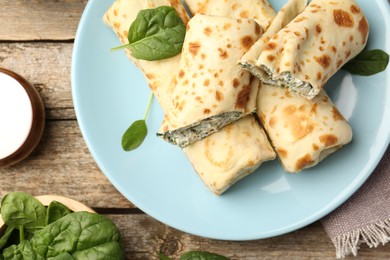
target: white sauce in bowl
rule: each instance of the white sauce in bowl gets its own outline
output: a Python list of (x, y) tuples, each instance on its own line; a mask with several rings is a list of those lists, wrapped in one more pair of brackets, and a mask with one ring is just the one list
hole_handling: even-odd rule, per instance
[(32, 103), (24, 87), (14, 78), (6, 74), (0, 72), (0, 160), (16, 152), (25, 142), (31, 130), (33, 117)]

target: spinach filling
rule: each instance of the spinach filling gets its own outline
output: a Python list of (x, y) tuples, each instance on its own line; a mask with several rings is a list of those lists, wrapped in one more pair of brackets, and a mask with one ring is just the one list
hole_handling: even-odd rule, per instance
[(183, 148), (197, 141), (201, 140), (210, 135), (216, 132), (227, 125), (238, 120), (243, 116), (243, 112), (226, 112), (205, 119), (187, 126), (172, 130), (167, 131), (163, 133), (157, 133), (157, 136), (162, 137), (166, 141), (173, 144)]
[(306, 82), (294, 77), (291, 72), (287, 71), (277, 74), (267, 67), (263, 65), (259, 67), (253, 65), (248, 63), (240, 63), (243, 69), (250, 71), (254, 75), (261, 80), (265, 84), (287, 88), (307, 98), (307, 99), (311, 99), (315, 97), (318, 93), (309, 82)]

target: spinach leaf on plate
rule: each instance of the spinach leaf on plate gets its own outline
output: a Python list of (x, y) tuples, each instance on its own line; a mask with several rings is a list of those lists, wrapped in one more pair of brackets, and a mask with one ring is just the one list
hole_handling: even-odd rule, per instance
[(343, 66), (342, 69), (351, 72), (352, 74), (356, 74), (364, 76), (370, 76), (376, 74), (385, 70), (389, 62), (389, 55), (384, 51), (377, 49), (371, 50), (363, 51)]
[(125, 132), (122, 137), (121, 143), (124, 151), (130, 151), (135, 149), (139, 147), (143, 142), (147, 135), (147, 126), (145, 120), (138, 120), (134, 122), (133, 122)]
[(122, 146), (123, 151), (130, 151), (135, 149), (139, 147), (143, 142), (146, 137), (148, 132), (147, 128), (146, 121), (149, 111), (153, 97), (153, 91), (150, 95), (148, 103), (145, 114), (143, 119), (135, 121), (131, 124), (122, 136), (121, 142)]
[(111, 49), (116, 50), (124, 48), (130, 48), (132, 54), (136, 59), (149, 60), (161, 60), (175, 56), (181, 52), (182, 47), (186, 31), (186, 27), (174, 8), (167, 6), (161, 6), (156, 8), (141, 10), (134, 21), (131, 25), (128, 32), (128, 38), (129, 44)]

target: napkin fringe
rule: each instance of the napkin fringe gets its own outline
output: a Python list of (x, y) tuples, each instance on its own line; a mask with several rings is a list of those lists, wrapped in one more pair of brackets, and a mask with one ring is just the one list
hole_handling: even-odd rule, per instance
[(335, 245), (337, 258), (343, 258), (351, 253), (356, 257), (360, 244), (365, 243), (371, 248), (376, 247), (381, 244), (384, 245), (390, 241), (390, 218), (384, 221), (378, 221), (378, 222), (352, 231), (348, 233), (337, 236), (332, 239), (333, 244)]

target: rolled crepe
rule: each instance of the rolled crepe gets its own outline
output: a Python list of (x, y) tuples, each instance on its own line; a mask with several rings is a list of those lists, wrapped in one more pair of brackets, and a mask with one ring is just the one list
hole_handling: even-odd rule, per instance
[(255, 110), (254, 102), (248, 103), (252, 88), (250, 82), (251, 74), (240, 67), (237, 62), (242, 56), (263, 33), (260, 27), (253, 19), (236, 19), (225, 17), (210, 16), (198, 14), (193, 17), (188, 24), (181, 57), (179, 70), (177, 74), (176, 81), (172, 96), (172, 104), (167, 114), (169, 122), (169, 130), (159, 134), (168, 142), (184, 147), (209, 135)]
[[(326, 94), (322, 89), (320, 95), (312, 100), (308, 100), (286, 89), (278, 88), (263, 84), (260, 88), (257, 101), (258, 107), (257, 113), (264, 126), (273, 145), (278, 154), (279, 159), (284, 169), (288, 172), (298, 172), (303, 169), (314, 166), (328, 155), (335, 151), (350, 141), (352, 137), (352, 132), (350, 127)], [(290, 0), (281, 10), (274, 19), (268, 30), (242, 58), (240, 62), (245, 68), (251, 68), (255, 63), (255, 59), (266, 47), (269, 40), (282, 28), (298, 15), (306, 7), (306, 0)]]
[[(136, 18), (139, 10), (155, 8), (161, 6), (171, 6), (174, 8), (185, 24), (190, 20), (184, 8), (178, 0), (116, 0), (106, 12), (103, 17), (105, 24), (111, 28), (118, 36), (122, 44), (128, 44), (127, 34), (130, 26)], [(170, 96), (162, 94), (170, 89), (173, 85), (172, 83), (173, 77), (169, 77), (177, 72), (179, 65), (180, 55), (177, 55), (171, 58), (157, 61), (136, 60), (131, 54), (130, 50), (126, 48), (126, 53), (128, 57), (145, 75), (147, 83), (156, 96), (157, 99), (164, 111), (168, 108), (164, 107), (170, 103)]]
[(184, 1), (193, 15), (199, 14), (203, 14), (236, 18), (248, 18), (255, 19), (264, 30), (267, 29), (272, 20), (275, 16), (275, 12), (269, 2), (265, 0), (247, 0), (243, 1), (237, 0), (211, 0), (213, 1), (205, 0), (184, 0)]
[[(220, 130), (217, 134), (209, 136), (204, 139), (186, 147), (184, 151), (203, 182), (210, 190), (216, 194), (220, 194), (226, 190), (237, 181), (243, 177), (256, 170), (262, 162), (274, 159), (276, 155), (272, 149), (263, 130), (258, 124), (254, 124), (254, 118), (251, 114)], [(158, 61), (148, 61), (138, 60), (132, 57), (130, 52), (126, 51), (128, 56), (146, 75), (149, 84), (164, 112), (167, 112), (167, 108), (171, 101), (173, 88), (171, 82), (176, 75), (179, 67), (180, 59), (180, 55), (169, 59)], [(123, 44), (127, 44), (127, 31), (131, 23), (135, 18), (139, 11), (146, 8), (153, 8), (163, 5), (168, 5), (177, 3), (176, 1), (126, 0), (117, 1), (109, 8), (104, 16), (104, 20), (109, 27), (111, 27), (121, 40)], [(178, 4), (175, 8), (181, 13), (182, 7)], [(257, 147), (251, 147), (250, 144), (256, 144), (260, 142)], [(188, 17), (182, 16), (183, 21), (187, 21)], [(256, 102), (251, 99), (247, 102)], [(225, 154), (224, 151), (230, 151)]]
[[(254, 172), (263, 162), (275, 159), (276, 155), (263, 129), (258, 123), (254, 115), (248, 115), (233, 123), (228, 125), (217, 132), (203, 139), (183, 148), (183, 150), (193, 166), (195, 170), (207, 187), (217, 195), (221, 194), (238, 181), (248, 175)], [(251, 80), (252, 89), (257, 93), (259, 84), (259, 80), (254, 77)], [(256, 103), (256, 96), (251, 94), (248, 102), (252, 102)]]
[(313, 99), (309, 100), (285, 89), (263, 84), (260, 88), (258, 98), (258, 114), (284, 169), (288, 172), (298, 172), (305, 168), (312, 167), (329, 155), (351, 141), (352, 137), (352, 131), (350, 126), (323, 90)]
[(232, 185), (239, 180), (252, 173), (265, 161), (271, 160), (275, 158), (275, 153), (272, 148), (263, 129), (259, 125), (254, 116), (250, 115), (243, 118), (238, 121), (227, 126), (220, 131), (211, 135), (204, 139), (186, 147), (183, 149), (185, 153), (190, 160), (194, 168), (207, 187), (216, 194), (221, 194)]
[(250, 71), (257, 70), (256, 66), (256, 62), (261, 53), (271, 38), (289, 23), (300, 13), (303, 11), (307, 4), (307, 0), (289, 0), (280, 10), (276, 15), (269, 27), (250, 49), (247, 53), (245, 53), (239, 62), (242, 67)]
[(313, 0), (295, 19), (271, 38), (264, 49), (257, 58), (255, 66), (250, 67), (251, 72), (258, 77), (265, 83), (271, 85), (276, 85), (290, 89), (308, 99), (314, 98), (321, 90), (329, 78), (349, 60), (361, 52), (366, 44), (369, 30), (368, 23), (363, 13), (354, 0), (341, 0), (337, 1), (319, 0)]

